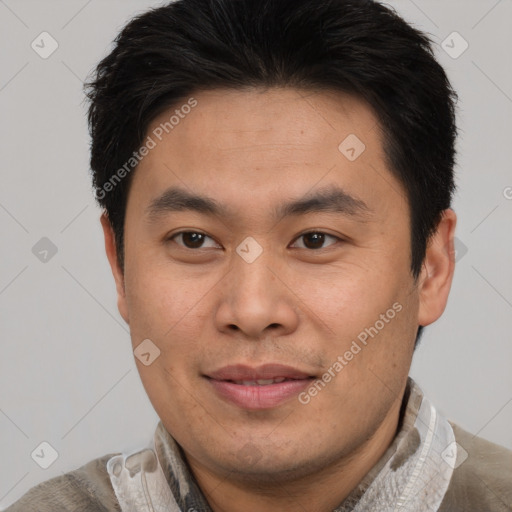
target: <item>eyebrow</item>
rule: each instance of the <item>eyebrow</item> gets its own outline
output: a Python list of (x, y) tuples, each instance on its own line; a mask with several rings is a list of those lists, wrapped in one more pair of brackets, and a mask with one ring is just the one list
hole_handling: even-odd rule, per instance
[[(302, 198), (278, 205), (273, 209), (273, 215), (276, 220), (280, 220), (285, 217), (303, 215), (310, 213), (324, 212), (344, 215), (354, 217), (367, 217), (372, 211), (365, 202), (352, 196), (337, 186), (330, 186), (308, 194)], [(207, 196), (191, 193), (181, 187), (173, 186), (166, 190), (152, 201), (145, 210), (146, 215), (150, 221), (156, 221), (162, 216), (168, 213), (184, 211), (193, 211), (201, 214), (220, 217), (228, 217), (233, 216), (229, 208), (221, 204), (213, 198)]]

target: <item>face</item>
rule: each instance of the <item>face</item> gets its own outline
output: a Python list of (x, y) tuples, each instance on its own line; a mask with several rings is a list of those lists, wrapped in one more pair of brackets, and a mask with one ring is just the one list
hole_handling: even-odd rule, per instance
[(118, 287), (120, 312), (129, 324), (134, 350), (147, 338), (161, 353), (147, 366), (136, 360), (144, 387), (163, 424), (183, 448), (190, 462), (212, 472), (273, 480), (320, 470), (357, 452), (398, 410), (410, 365), (417, 325), (430, 323), (442, 310), (446, 296), (434, 286), (438, 298), (432, 301), (422, 287), (439, 269), (434, 263), (416, 283), (411, 274), (409, 210), (404, 190), (386, 166), (380, 128), (370, 108), (356, 98), (333, 92), (307, 93), (291, 89), (198, 92), (194, 97), (198, 104), (166, 133), (161, 127), (175, 111), (174, 107), (154, 120), (147, 133), (156, 144), (141, 161), (133, 176), (126, 211), (124, 276), (116, 268), (113, 245), (105, 223), (108, 250)]

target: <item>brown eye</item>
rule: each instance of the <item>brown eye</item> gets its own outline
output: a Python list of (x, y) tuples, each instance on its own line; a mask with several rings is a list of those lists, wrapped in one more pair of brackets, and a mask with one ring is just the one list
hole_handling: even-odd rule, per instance
[(297, 238), (297, 240), (303, 239), (303, 247), (298, 247), (303, 248), (314, 250), (325, 248), (324, 244), (329, 238), (334, 240), (334, 244), (339, 239), (336, 237), (325, 233), (319, 232), (309, 232), (304, 234)]
[(309, 249), (317, 249), (322, 247), (325, 240), (325, 235), (321, 233), (309, 233), (303, 236), (304, 241), (304, 245)]
[(204, 240), (205, 236), (199, 233), (189, 232), (185, 233), (182, 233), (182, 240), (185, 246), (189, 248), (197, 248), (201, 247), (204, 242)]
[(204, 244), (207, 239), (211, 240), (214, 244), (216, 246), (215, 242), (210, 237), (203, 233), (197, 232), (188, 231), (184, 231), (174, 235), (169, 239), (172, 240), (177, 241), (178, 244), (188, 249), (197, 249), (204, 248)]

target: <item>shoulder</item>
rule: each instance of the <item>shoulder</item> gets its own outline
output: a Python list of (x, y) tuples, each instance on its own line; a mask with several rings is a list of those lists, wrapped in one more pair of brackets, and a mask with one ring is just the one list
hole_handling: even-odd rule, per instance
[(474, 512), (503, 512), (512, 510), (512, 451), (467, 432), (455, 424), (451, 423), (458, 446), (458, 452), (455, 467), (450, 484), (439, 512), (454, 512), (459, 511)]
[(5, 512), (89, 512), (93, 510), (99, 512), (117, 512), (121, 510), (110, 482), (109, 475), (106, 468), (107, 461), (116, 454), (112, 453), (93, 460), (77, 469), (46, 481), (34, 486), (17, 501), (5, 510)]

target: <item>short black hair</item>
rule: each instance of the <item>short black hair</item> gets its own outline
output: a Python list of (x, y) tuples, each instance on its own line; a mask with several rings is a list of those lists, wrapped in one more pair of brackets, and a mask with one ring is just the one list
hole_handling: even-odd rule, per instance
[(89, 101), (88, 122), (92, 140), (90, 162), (97, 201), (106, 211), (114, 232), (120, 268), (124, 269), (124, 222), (129, 185), (137, 162), (132, 157), (144, 140), (149, 125), (156, 116), (201, 90), (288, 87), (303, 90), (337, 90), (360, 97), (372, 108), (379, 121), (388, 167), (404, 187), (410, 209), (411, 243), (411, 272), (417, 279), (425, 257), (427, 245), (441, 218), (442, 211), (450, 207), (455, 186), (454, 175), (456, 129), (455, 114), (456, 95), (441, 65), (436, 61), (429, 37), (406, 22), (391, 8), (373, 0), (178, 0), (152, 9), (132, 19), (115, 39), (113, 49), (98, 65), (85, 87)]

